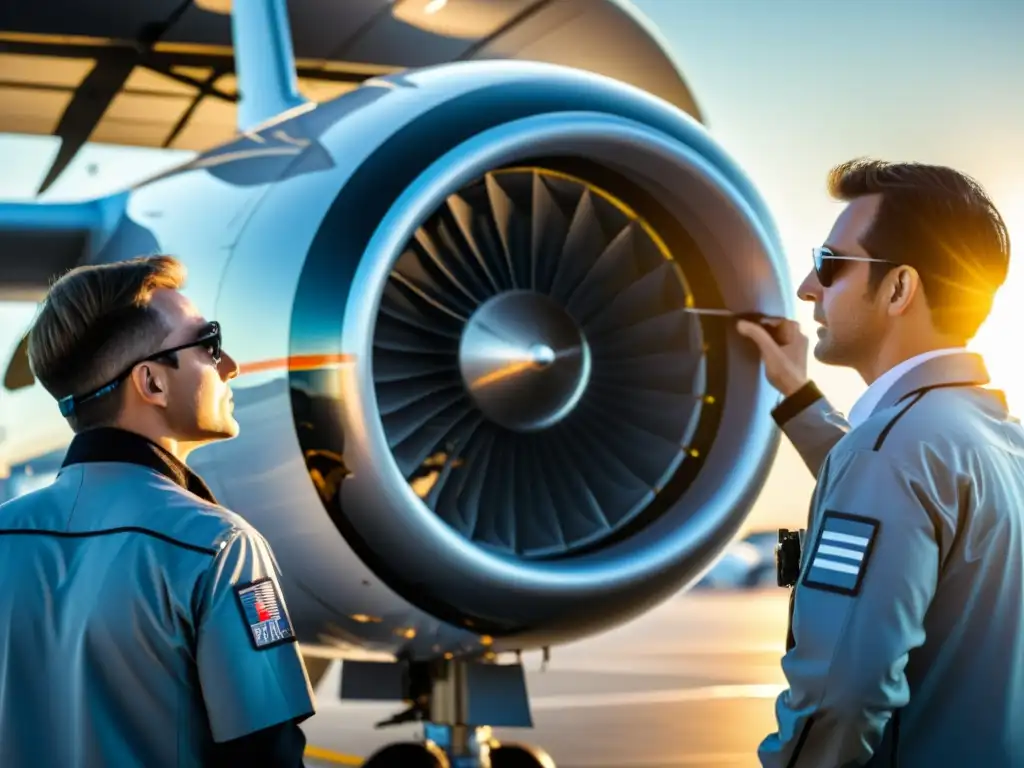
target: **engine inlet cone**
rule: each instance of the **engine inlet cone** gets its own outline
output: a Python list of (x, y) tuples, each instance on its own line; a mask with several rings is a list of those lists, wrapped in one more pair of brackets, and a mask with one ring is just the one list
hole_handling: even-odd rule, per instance
[(471, 317), (463, 333), (459, 353), (460, 368), (467, 390), (485, 416), (494, 422), (514, 431), (532, 431), (547, 428), (564, 418), (577, 403), (589, 380), (590, 368), (589, 349), (574, 321), (556, 302), (544, 295), (528, 291), (514, 291), (495, 296), (480, 307)]

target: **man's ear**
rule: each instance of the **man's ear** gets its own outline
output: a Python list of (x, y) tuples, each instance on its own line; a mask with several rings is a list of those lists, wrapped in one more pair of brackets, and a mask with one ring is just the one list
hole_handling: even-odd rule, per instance
[(918, 272), (912, 267), (904, 265), (892, 271), (887, 278), (883, 291), (886, 298), (888, 314), (892, 316), (905, 314), (909, 309), (914, 299), (921, 292), (920, 278)]
[(136, 367), (132, 372), (131, 379), (133, 385), (140, 398), (147, 403), (163, 407), (167, 405), (166, 392), (166, 383), (163, 379), (161, 370), (157, 367), (144, 364)]

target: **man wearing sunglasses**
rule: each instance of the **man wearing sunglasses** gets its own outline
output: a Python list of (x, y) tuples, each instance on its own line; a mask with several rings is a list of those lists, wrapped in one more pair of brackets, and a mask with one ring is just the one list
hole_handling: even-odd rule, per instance
[(0, 766), (83, 766), (301, 766), (306, 742), (298, 725), (314, 712), (309, 682), (295, 640), (270, 546), (245, 520), (220, 506), (208, 487), (185, 463), (193, 449), (238, 435), (229, 383), (239, 372), (235, 362), (222, 348), (219, 324), (207, 320), (181, 292), (185, 268), (172, 257), (159, 256), (73, 270), (52, 285), (30, 332), (28, 348), (32, 371), (76, 432), (55, 483), (0, 506), (0, 688)]
[(1002, 218), (978, 184), (951, 168), (854, 160), (832, 170), (830, 192), (846, 204), (798, 291), (802, 299), (812, 302), (818, 327), (814, 356), (823, 363), (854, 368), (869, 386), (845, 419), (806, 376), (807, 341), (793, 321), (782, 322), (772, 334), (748, 322), (737, 328), (758, 346), (770, 381), (784, 397), (772, 414), (817, 478), (800, 559), (784, 586), (792, 586), (790, 630), (782, 665), (789, 687), (776, 700), (777, 731), (764, 739), (758, 751), (762, 766), (800, 768), (823, 766), (981, 766), (1001, 768), (1024, 765), (1024, 434), (1000, 393), (991, 389), (983, 360), (965, 348), (987, 316), (1009, 267), (1009, 239)]

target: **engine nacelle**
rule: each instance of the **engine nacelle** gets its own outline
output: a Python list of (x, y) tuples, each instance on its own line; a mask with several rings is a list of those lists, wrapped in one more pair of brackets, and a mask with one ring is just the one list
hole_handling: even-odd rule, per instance
[(765, 205), (739, 169), (692, 118), (646, 93), (607, 78), (549, 65), (496, 61), (447, 65), (368, 82), (356, 91), (191, 162), (232, 189), (259, 190), (238, 204), (215, 309), (231, 353), (246, 365), (235, 389), (240, 438), (196, 453), (195, 463), (227, 505), (247, 516), (270, 538), (284, 570), (287, 599), (303, 641), (328, 645), (350, 643), (421, 656), (476, 647), (527, 648), (572, 640), (631, 619), (699, 577), (735, 535), (764, 482), (778, 439), (769, 412), (776, 398), (761, 373), (756, 351), (722, 319), (686, 313), (687, 306), (790, 314), (789, 282), (781, 247)]

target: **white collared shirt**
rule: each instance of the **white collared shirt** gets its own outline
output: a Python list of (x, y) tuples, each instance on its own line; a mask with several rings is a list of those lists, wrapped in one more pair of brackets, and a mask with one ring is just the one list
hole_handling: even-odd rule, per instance
[(858, 426), (866, 420), (891, 387), (906, 373), (927, 360), (946, 355), (965, 353), (966, 349), (961, 347), (933, 350), (913, 357), (903, 361), (890, 369), (877, 378), (867, 389), (852, 407), (849, 414), (848, 421), (852, 427)]

